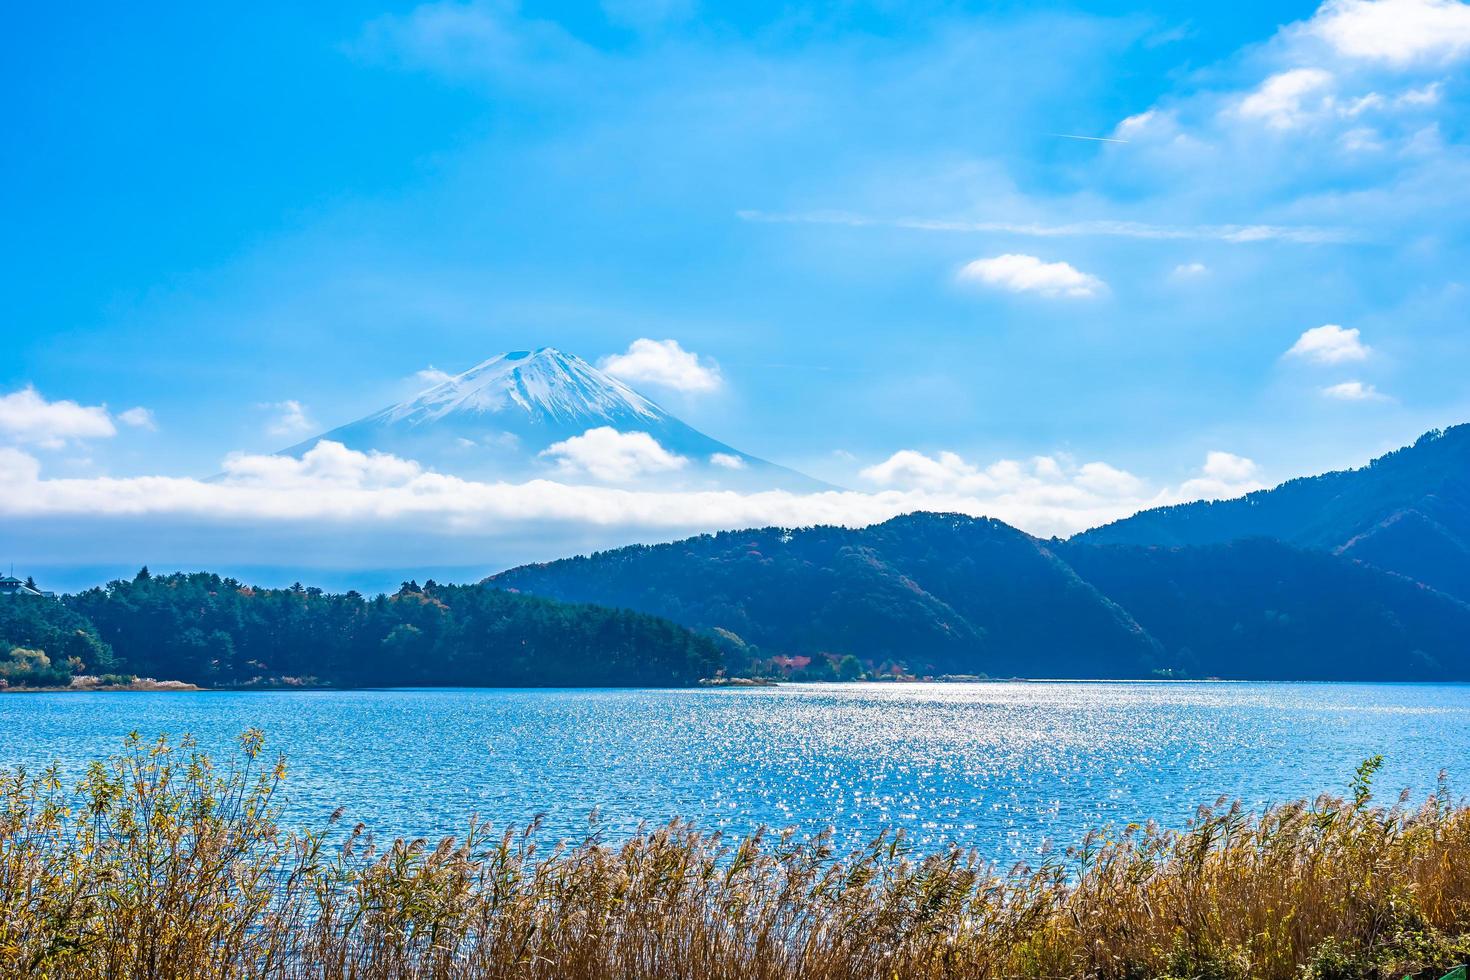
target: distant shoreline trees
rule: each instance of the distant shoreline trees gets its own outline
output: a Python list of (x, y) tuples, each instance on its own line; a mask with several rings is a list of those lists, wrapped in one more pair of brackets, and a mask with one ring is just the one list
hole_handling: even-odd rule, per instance
[(55, 600), (19, 596), (0, 604), (0, 683), (13, 687), (66, 686), (76, 674), (123, 672), (208, 686), (685, 686), (718, 672), (720, 652), (710, 639), (648, 614), (550, 600), (481, 587), (408, 582), (392, 595), (335, 594), (297, 584), (285, 589), (264, 589), (209, 573), (151, 574), (145, 566), (136, 576)]

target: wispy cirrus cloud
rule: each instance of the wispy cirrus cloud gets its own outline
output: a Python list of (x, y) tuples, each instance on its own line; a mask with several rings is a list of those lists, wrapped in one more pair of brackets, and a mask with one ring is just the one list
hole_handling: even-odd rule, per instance
[(1375, 385), (1358, 380), (1351, 380), (1324, 387), (1320, 390), (1324, 396), (1334, 400), (1356, 402), (1392, 401), (1391, 397), (1379, 391)]
[(595, 52), (553, 20), (525, 16), (516, 4), (482, 0), (439, 0), (418, 5), (403, 13), (385, 14), (367, 23), (357, 38), (346, 46), (349, 53), (368, 61), (392, 63), (432, 70), (453, 77), (510, 80), (520, 83), (542, 84), (563, 79), (574, 67), (595, 59)]
[(305, 406), (299, 401), (292, 398), (283, 401), (271, 403), (263, 403), (259, 407), (272, 413), (266, 424), (266, 432), (272, 436), (283, 437), (306, 435), (318, 429), (317, 423), (310, 417)]
[(413, 377), (413, 381), (432, 387), (442, 384), (453, 379), (454, 375), (437, 368), (430, 364), (429, 366), (416, 372)]
[(1003, 234), (1045, 238), (1066, 237), (1115, 237), (1154, 240), (1183, 240), (1216, 241), (1238, 244), (1275, 241), (1302, 244), (1334, 244), (1355, 242), (1361, 239), (1360, 233), (1340, 228), (1262, 224), (1227, 224), (1167, 225), (1128, 220), (1098, 219), (1063, 222), (1008, 221), (905, 217), (875, 217), (847, 211), (772, 212), (748, 209), (736, 212), (742, 221), (765, 223), (835, 225), (854, 227), (884, 227), (937, 232)]
[(145, 407), (137, 406), (121, 412), (116, 416), (118, 421), (131, 427), (152, 431), (157, 431), (157, 421), (153, 412)]
[[(1274, 36), (1222, 62), (1216, 75), (1174, 89), (1120, 121), (1113, 134), (1131, 141), (1125, 156), (1108, 153), (1098, 163), (1112, 178), (1158, 202), (1170, 198), (1190, 213), (1218, 211), (1217, 201), (1275, 218), (1269, 224), (1339, 230), (1339, 242), (1400, 242), (1406, 229), (1423, 236), (1425, 228), (1452, 222), (1464, 187), (1467, 162), (1457, 138), (1446, 139), (1447, 126), (1461, 132), (1460, 110), (1443, 97), (1446, 68), (1470, 52), (1463, 25), (1470, 21), (1470, 4), (1454, 0), (1327, 0), (1306, 18), (1280, 28)], [(1210, 187), (1209, 201), (1193, 192)]]

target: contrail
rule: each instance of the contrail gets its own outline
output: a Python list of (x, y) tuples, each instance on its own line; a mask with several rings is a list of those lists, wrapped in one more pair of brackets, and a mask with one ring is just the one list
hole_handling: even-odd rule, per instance
[(1077, 140), (1121, 143), (1127, 143), (1130, 141), (1120, 139), (1080, 135), (1053, 133), (1052, 136)]

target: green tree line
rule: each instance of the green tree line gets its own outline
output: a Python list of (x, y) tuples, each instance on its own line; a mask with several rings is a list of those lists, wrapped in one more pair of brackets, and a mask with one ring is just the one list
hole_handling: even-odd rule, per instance
[[(65, 684), (73, 673), (119, 672), (214, 686), (285, 683), (315, 683), (346, 686), (657, 686), (690, 684), (719, 670), (719, 652), (712, 641), (663, 619), (640, 613), (543, 599), (485, 587), (406, 583), (392, 595), (335, 594), (297, 585), (283, 589), (258, 588), (210, 573), (151, 575), (146, 568), (131, 580), (119, 580), (59, 600), (13, 597), (0, 607), (0, 681), (11, 664), (10, 684)], [(37, 652), (48, 662), (43, 672), (36, 669)]]

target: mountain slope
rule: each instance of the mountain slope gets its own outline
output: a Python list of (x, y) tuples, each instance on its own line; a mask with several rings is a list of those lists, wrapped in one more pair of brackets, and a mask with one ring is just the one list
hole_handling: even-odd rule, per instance
[[(607, 482), (664, 489), (816, 490), (832, 488), (806, 476), (728, 446), (688, 426), (643, 395), (577, 357), (552, 348), (499, 354), (402, 402), (288, 448), (282, 453), (298, 457), (322, 440), (339, 442), (354, 450), (391, 453), (448, 474), (480, 480), (522, 480), (548, 477), (571, 482)], [(600, 444), (570, 445), (590, 455), (567, 450), (567, 440), (579, 440), (593, 430), (607, 430)], [(591, 453), (616, 453), (616, 467), (588, 465)], [(657, 442), (622, 444), (615, 434), (642, 434)]]
[(696, 628), (728, 630), (769, 653), (851, 653), (871, 661), (900, 660), (917, 669), (1031, 676), (1140, 676), (1154, 667), (1160, 648), (1126, 613), (1081, 579), (1040, 541), (997, 521), (953, 515), (914, 514), (861, 530), (819, 527), (787, 532), (773, 528), (702, 536), (667, 545), (634, 547), (508, 571), (486, 581), (493, 587), (648, 611)]
[(1172, 548), (1062, 544), (1058, 549), (1077, 573), (1127, 610), (1163, 645), (1166, 662), (1192, 676), (1297, 680), (1470, 679), (1470, 606), (1395, 574), (1322, 551), (1302, 549), (1259, 537), (1228, 544)]
[(639, 546), (510, 570), (485, 581), (490, 587), (645, 611), (697, 629), (730, 631), (763, 654), (853, 654), (876, 665), (893, 659), (920, 671), (1040, 677), (1145, 677), (1164, 669), (1183, 675), (1263, 679), (1470, 679), (1470, 606), (1399, 576), (1341, 556), (1260, 539), (1229, 545), (1165, 549), (1037, 540), (998, 521), (920, 512), (860, 530), (820, 527), (789, 531), (771, 528), (697, 537), (667, 545)]
[(1268, 537), (1297, 545), (1344, 554), (1408, 576), (1462, 599), (1470, 600), (1470, 425), (1427, 433), (1411, 446), (1382, 456), (1362, 468), (1299, 479), (1234, 500), (1192, 503), (1154, 509), (1080, 534), (1074, 540), (1088, 543), (1173, 546), (1223, 543), (1253, 537)]

